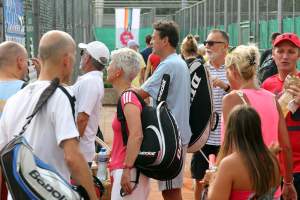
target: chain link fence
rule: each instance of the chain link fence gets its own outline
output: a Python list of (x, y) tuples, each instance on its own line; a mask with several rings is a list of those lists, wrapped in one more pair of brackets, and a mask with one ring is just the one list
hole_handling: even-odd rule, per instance
[(201, 42), (206, 40), (210, 30), (215, 29), (213, 28), (224, 30), (229, 33), (230, 39), (229, 46), (245, 45), (249, 42), (257, 43), (260, 49), (263, 50), (272, 47), (270, 43), (270, 37), (273, 32), (287, 33), (288, 32), (300, 35), (300, 0), (217, 0), (204, 0), (189, 7), (183, 8), (175, 13), (175, 22), (179, 25), (180, 35), (180, 43), (188, 34), (199, 35)]
[[(75, 83), (78, 76), (83, 75), (79, 68), (80, 64), (80, 49), (77, 47), (79, 43), (88, 43), (94, 41), (94, 24), (94, 9), (91, 0), (39, 0), (39, 39), (47, 32), (51, 30), (60, 30), (66, 32), (72, 36), (76, 44), (76, 62), (74, 67), (74, 71), (72, 77), (72, 84)], [(33, 12), (33, 0), (23, 0), (24, 20), (26, 23), (26, 12)], [(26, 45), (30, 41), (25, 41)], [(34, 51), (38, 51), (35, 48)]]

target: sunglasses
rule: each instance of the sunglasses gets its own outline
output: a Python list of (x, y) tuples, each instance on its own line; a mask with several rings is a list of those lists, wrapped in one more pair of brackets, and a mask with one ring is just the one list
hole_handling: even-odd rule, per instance
[(225, 45), (225, 42), (209, 41), (204, 41), (204, 45), (205, 47), (207, 43), (209, 47), (210, 45), (210, 47), (214, 45), (216, 43), (224, 43)]
[(83, 56), (84, 52), (84, 50), (83, 48), (80, 52), (80, 56)]

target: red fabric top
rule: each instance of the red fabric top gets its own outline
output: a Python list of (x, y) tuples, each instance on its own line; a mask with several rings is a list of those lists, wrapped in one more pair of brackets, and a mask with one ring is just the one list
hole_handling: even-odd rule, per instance
[(156, 69), (161, 60), (159, 56), (154, 54), (151, 54), (150, 57), (150, 59), (149, 59), (153, 67), (153, 74)]
[[(110, 170), (112, 171), (116, 169), (122, 169), (122, 164), (123, 164), (125, 160), (127, 146), (123, 146), (123, 142), (121, 124), (118, 120), (117, 117), (117, 112), (116, 112), (112, 123), (112, 127), (114, 134), (112, 149), (111, 156)], [(124, 110), (124, 105), (128, 103), (131, 103), (137, 106), (140, 110), (141, 113), (142, 111), (142, 106), (140, 102), (136, 96), (133, 92), (126, 92), (126, 93), (122, 95), (121, 100), (122, 109)], [(125, 122), (128, 138), (130, 133), (129, 132), (127, 126), (126, 120), (125, 118)]]
[[(293, 173), (299, 173), (300, 171), (300, 147), (299, 143), (300, 139), (300, 109), (298, 108), (296, 112), (293, 114), (289, 112), (286, 118), (286, 122), (289, 136), (290, 140), (290, 144), (292, 149), (293, 155)], [(278, 100), (281, 96), (284, 82), (279, 79), (279, 74), (278, 74), (269, 78), (262, 84), (262, 88), (263, 88), (271, 92), (276, 95)], [(279, 154), (279, 158), (281, 166), (281, 171), (283, 176), (283, 167), (282, 163), (281, 154)], [(300, 73), (296, 76), (300, 77)]]
[(254, 191), (242, 191), (232, 190), (230, 196), (229, 200), (247, 200), (253, 192)]

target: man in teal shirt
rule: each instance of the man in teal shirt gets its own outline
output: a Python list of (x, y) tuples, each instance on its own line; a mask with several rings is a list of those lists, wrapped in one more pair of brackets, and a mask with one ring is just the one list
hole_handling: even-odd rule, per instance
[(7, 41), (0, 44), (0, 118), (1, 118), (6, 101), (13, 95), (19, 91), (23, 87), (25, 82), (23, 80), (26, 74), (28, 67), (28, 57), (26, 49), (21, 45), (17, 43), (11, 41)]

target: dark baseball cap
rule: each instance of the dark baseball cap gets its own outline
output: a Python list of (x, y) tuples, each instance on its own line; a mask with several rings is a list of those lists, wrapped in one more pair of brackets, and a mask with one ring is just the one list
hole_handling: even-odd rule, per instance
[(274, 45), (274, 47), (279, 43), (283, 41), (290, 41), (294, 43), (299, 49), (300, 47), (300, 43), (299, 39), (297, 35), (292, 33), (283, 33), (285, 34), (278, 35), (275, 40)]

